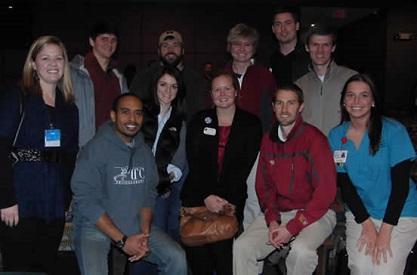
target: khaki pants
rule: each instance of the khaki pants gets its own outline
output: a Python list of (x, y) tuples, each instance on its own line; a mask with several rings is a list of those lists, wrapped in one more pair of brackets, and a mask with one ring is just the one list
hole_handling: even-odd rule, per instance
[[(379, 265), (373, 265), (371, 256), (365, 256), (364, 249), (360, 253), (356, 244), (360, 236), (362, 230), (362, 226), (356, 223), (351, 212), (346, 212), (346, 248), (348, 255), (348, 266), (351, 271), (351, 275), (388, 275), (403, 274), (408, 256), (417, 239), (417, 218), (400, 218), (397, 225), (393, 228), (390, 245), (393, 254), (393, 258), (388, 256), (387, 264), (383, 262)], [(375, 226), (377, 231), (379, 231), (382, 221), (371, 218)]]
[(248, 227), (255, 219), (258, 215), (262, 214), (262, 212), (260, 208), (258, 199), (255, 188), (256, 175), (259, 158), (259, 152), (258, 155), (253, 166), (249, 175), (246, 182), (247, 184), (247, 198), (245, 202), (244, 211), (243, 225), (243, 229), (246, 230)]
[[(303, 229), (296, 237), (294, 241), (290, 244), (291, 249), (286, 259), (287, 275), (309, 275), (313, 273), (318, 263), (317, 249), (332, 232), (336, 223), (335, 211), (329, 210), (321, 219)], [(254, 221), (242, 234), (234, 243), (233, 256), (233, 263), (234, 275), (250, 275), (259, 274), (259, 270), (262, 265), (262, 260), (276, 249), (271, 245), (267, 245), (268, 239), (268, 229), (263, 215), (259, 215)], [(284, 225), (295, 216), (297, 210), (281, 213), (281, 220)]]

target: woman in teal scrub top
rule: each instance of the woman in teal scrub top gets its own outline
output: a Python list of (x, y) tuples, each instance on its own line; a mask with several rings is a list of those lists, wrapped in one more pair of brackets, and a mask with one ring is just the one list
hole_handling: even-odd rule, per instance
[(411, 141), (406, 129), (401, 123), (381, 115), (379, 101), (373, 81), (366, 75), (358, 74), (349, 78), (343, 89), (341, 98), (342, 120), (341, 124), (330, 131), (329, 140), (333, 153), (338, 173), (338, 183), (341, 189), (343, 198), (348, 208), (346, 212), (346, 247), (349, 259), (348, 265), (352, 275), (361, 274), (402, 274), (406, 263), (407, 257), (417, 238), (417, 195), (416, 188), (409, 177), (412, 160), (416, 157)]

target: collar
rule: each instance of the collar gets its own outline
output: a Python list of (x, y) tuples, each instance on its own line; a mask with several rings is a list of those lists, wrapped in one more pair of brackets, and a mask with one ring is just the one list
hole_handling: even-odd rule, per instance
[(169, 118), (171, 114), (172, 110), (172, 106), (170, 106), (164, 114), (159, 113), (158, 116), (158, 123), (164, 125), (165, 125), (165, 124)]
[[(92, 68), (95, 70), (99, 70), (103, 71), (103, 70), (97, 60), (92, 51), (91, 51), (87, 53), (84, 60), (84, 64), (86, 68)], [(116, 60), (115, 62), (113, 59), (111, 59), (107, 68), (107, 73), (111, 71), (115, 68), (116, 64)]]
[(244, 73), (240, 74), (240, 75), (234, 72), (233, 67), (233, 61), (229, 62), (225, 67), (227, 71), (228, 70), (234, 75), (235, 75), (237, 80), (238, 80), (240, 88), (242, 88), (243, 80), (245, 75), (255, 63), (254, 57), (250, 59), (250, 64), (246, 69)]
[(292, 51), (287, 54), (288, 55), (283, 55), (280, 50), (280, 45), (278, 42), (277, 46), (276, 51), (279, 55), (285, 56), (284, 57), (292, 55), (299, 52), (305, 51), (305, 48), (303, 44), (299, 41), (297, 41), (297, 43)]
[[(332, 70), (337, 64), (335, 63), (333, 57), (326, 68), (326, 72), (324, 76), (324, 79), (327, 79)], [(310, 63), (308, 66), (309, 71), (313, 72), (315, 76), (319, 79), (320, 79), (318, 75), (314, 69), (314, 68), (311, 62)]]
[[(182, 72), (183, 71), (185, 66), (184, 67), (184, 63), (182, 60), (176, 67), (176, 69), (180, 72)], [(167, 64), (166, 66), (162, 60), (159, 62), (160, 67), (168, 66)]]
[(283, 142), (284, 142), (288, 139), (285, 137), (284, 136), (284, 135), (282, 127), (279, 125), (278, 127), (278, 131), (277, 135), (278, 133), (278, 138)]
[(292, 139), (296, 134), (304, 122), (302, 117), (301, 114), (299, 114), (296, 120), (293, 128), (292, 128), (285, 141), (282, 141), (280, 137), (278, 136), (279, 126), (280, 126), (279, 122), (276, 122), (271, 129), (269, 135), (270, 139), (275, 142), (279, 143), (283, 143)]

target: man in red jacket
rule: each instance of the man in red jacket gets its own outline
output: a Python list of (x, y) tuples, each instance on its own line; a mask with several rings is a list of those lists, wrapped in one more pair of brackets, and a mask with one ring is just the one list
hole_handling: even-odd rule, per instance
[(258, 274), (264, 258), (276, 249), (282, 249), (288, 245), (290, 249), (286, 261), (287, 274), (292, 275), (312, 274), (317, 266), (318, 260), (316, 250), (331, 233), (336, 223), (335, 212), (330, 208), (335, 199), (336, 191), (336, 174), (332, 155), (326, 137), (315, 127), (303, 121), (301, 114), (304, 107), (302, 90), (293, 83), (279, 88), (275, 93), (272, 105), (277, 121), (269, 133), (265, 135), (262, 142), (256, 180), (256, 189), (264, 216), (260, 215), (234, 243), (234, 275), (252, 274)]

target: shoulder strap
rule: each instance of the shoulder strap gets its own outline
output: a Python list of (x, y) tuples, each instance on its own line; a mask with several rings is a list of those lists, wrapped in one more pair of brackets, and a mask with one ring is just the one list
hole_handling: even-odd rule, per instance
[(22, 124), (24, 119), (25, 114), (24, 101), (24, 96), (23, 92), (19, 89), (19, 123), (15, 133), (12, 145), (14, 147), (16, 143), (21, 127)]

